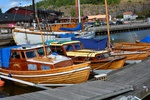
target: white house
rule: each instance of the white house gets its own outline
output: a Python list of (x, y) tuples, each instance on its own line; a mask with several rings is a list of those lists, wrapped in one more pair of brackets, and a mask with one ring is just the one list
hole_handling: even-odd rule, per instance
[(139, 17), (131, 12), (124, 12), (123, 15), (123, 19), (126, 20), (133, 20), (137, 18), (135, 17)]

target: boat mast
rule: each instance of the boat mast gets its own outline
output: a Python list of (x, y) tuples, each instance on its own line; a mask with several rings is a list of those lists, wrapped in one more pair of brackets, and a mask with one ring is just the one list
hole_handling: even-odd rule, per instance
[(75, 2), (76, 8), (76, 17), (80, 18), (79, 19), (79, 24), (81, 22), (81, 18), (80, 9), (80, 0), (76, 0)]
[(32, 1), (33, 13), (33, 20), (36, 20), (36, 14), (35, 5), (35, 1), (33, 0)]
[(36, 15), (37, 22), (39, 27), (41, 36), (43, 47), (44, 51), (44, 55), (47, 57), (45, 44), (44, 41), (44, 39), (41, 26), (40, 23), (38, 16)]
[(33, 10), (34, 14), (34, 19), (36, 22), (36, 19), (40, 30), (40, 31), (42, 42), (44, 51), (44, 55), (47, 57), (45, 44), (44, 43), (44, 39), (43, 35), (42, 30), (39, 19), (35, 9), (35, 5), (34, 2), (35, 4), (34, 0), (32, 0), (33, 6), (33, 8), (34, 12)]
[(108, 42), (107, 46), (108, 44), (108, 49), (111, 50), (111, 46), (110, 37), (110, 32), (109, 19), (108, 8), (107, 4), (107, 0), (105, 0), (105, 4), (106, 16), (107, 29), (108, 37)]

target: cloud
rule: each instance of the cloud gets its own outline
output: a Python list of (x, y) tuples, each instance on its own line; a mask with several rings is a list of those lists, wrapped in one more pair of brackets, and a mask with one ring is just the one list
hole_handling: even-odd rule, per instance
[(10, 7), (12, 7), (20, 5), (20, 3), (18, 2), (12, 2), (10, 5)]
[[(4, 12), (9, 9), (16, 6), (23, 6), (24, 7), (25, 6), (32, 5), (32, 0), (0, 0), (0, 7), (2, 10)], [(35, 0), (35, 2), (38, 2), (43, 0)]]

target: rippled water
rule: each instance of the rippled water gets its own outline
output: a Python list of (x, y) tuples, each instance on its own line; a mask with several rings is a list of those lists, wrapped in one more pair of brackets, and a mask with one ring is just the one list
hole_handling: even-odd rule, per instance
[(5, 85), (2, 87), (0, 87), (0, 98), (8, 97), (21, 94), (29, 93), (42, 90), (42, 89), (30, 86), (23, 86), (17, 85), (11, 82), (5, 81)]
[[(134, 31), (124, 32), (118, 33), (114, 33), (110, 34), (111, 43), (122, 42), (135, 42), (135, 39), (139, 39), (140, 40), (149, 35), (150, 35), (150, 29), (146, 30)], [(101, 39), (107, 37), (107, 35), (102, 35), (95, 37), (95, 39)]]

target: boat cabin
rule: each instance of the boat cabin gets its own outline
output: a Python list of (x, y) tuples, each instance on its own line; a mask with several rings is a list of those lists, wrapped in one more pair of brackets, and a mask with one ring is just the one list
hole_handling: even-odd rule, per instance
[(97, 51), (88, 49), (84, 49), (84, 48), (81, 42), (79, 41), (66, 41), (64, 42), (52, 42), (50, 43), (50, 47), (52, 51), (53, 52), (57, 52), (58, 54), (67, 56), (73, 58), (74, 62), (75, 60), (77, 61), (81, 61), (85, 60), (83, 61), (91, 60), (93, 61), (94, 59), (94, 61), (107, 58), (110, 56), (110, 52), (106, 50), (101, 50)]
[(33, 45), (31, 46), (18, 46), (10, 47), (2, 49), (0, 49), (1, 53), (0, 62), (0, 66), (3, 67), (7, 68), (11, 70), (25, 70), (23, 71), (30, 70), (47, 70), (62, 67), (62, 63), (69, 63), (65, 66), (72, 65), (72, 62), (70, 58), (64, 57), (60, 55), (52, 54), (51, 53), (50, 47), (45, 46), (46, 50), (46, 54), (47, 54), (45, 57), (44, 49), (42, 45)]

